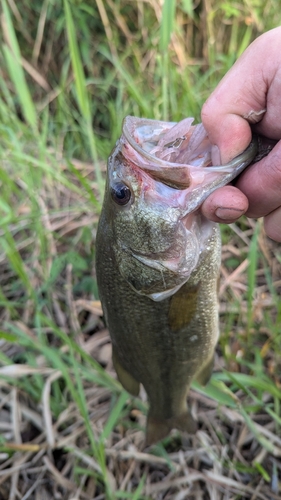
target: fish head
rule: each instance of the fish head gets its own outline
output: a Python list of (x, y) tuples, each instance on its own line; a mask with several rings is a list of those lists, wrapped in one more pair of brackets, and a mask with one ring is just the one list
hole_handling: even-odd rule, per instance
[[(186, 208), (185, 193), (156, 179), (124, 155), (124, 146), (118, 144), (108, 161), (108, 174), (105, 203), (110, 212), (109, 221), (113, 237), (113, 252), (119, 271), (123, 277), (137, 293), (148, 296), (155, 300), (161, 300), (172, 294), (185, 283), (198, 263), (201, 245), (199, 239), (204, 222), (200, 213), (188, 214)], [(206, 228), (210, 225), (205, 222)]]
[(222, 172), (220, 167), (219, 173), (212, 168), (211, 144), (202, 125), (191, 126), (193, 119), (186, 119), (176, 125), (171, 122), (160, 122), (127, 117), (123, 125), (123, 133), (108, 160), (108, 169), (105, 204), (109, 213), (108, 222), (111, 226), (113, 254), (120, 273), (136, 292), (156, 300), (161, 300), (173, 294), (186, 282), (197, 265), (201, 255), (207, 247), (214, 229), (214, 224), (203, 217), (200, 212), (200, 205), (205, 197), (213, 191), (219, 177), (229, 177), (230, 168)]

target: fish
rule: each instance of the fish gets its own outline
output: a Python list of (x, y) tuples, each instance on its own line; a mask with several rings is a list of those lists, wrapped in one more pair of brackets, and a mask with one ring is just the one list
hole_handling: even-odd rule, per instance
[(203, 385), (207, 384), (212, 374), (215, 350), (219, 336), (218, 299), (217, 293), (221, 258), (221, 241), (219, 225), (206, 219), (200, 212), (200, 205), (214, 190), (229, 183), (253, 161), (259, 150), (258, 138), (254, 136), (244, 152), (225, 165), (214, 165), (211, 143), (202, 124), (193, 125), (193, 118), (186, 118), (179, 123), (167, 122), (129, 116), (123, 120), (122, 133), (108, 159), (107, 175), (104, 199), (96, 236), (96, 273), (100, 299), (112, 342), (112, 360), (118, 378), (124, 389), (134, 396), (138, 396), (141, 383), (147, 394), (149, 405), (146, 426), (146, 445), (150, 446), (166, 437), (172, 429), (190, 433), (196, 433), (197, 425), (187, 404), (188, 393), (193, 379)]

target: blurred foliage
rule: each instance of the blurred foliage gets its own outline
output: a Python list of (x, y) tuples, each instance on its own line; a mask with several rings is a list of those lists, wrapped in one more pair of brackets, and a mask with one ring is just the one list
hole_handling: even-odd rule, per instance
[[(120, 132), (121, 121), (125, 114), (132, 114), (159, 119), (167, 118), (176, 120), (192, 114), (199, 120), (202, 103), (222, 76), (253, 39), (263, 32), (281, 23), (281, 13), (274, 0), (241, 0), (236, 2), (212, 0), (197, 1), (185, 0), (178, 2), (171, 0), (127, 1), (99, 0), (95, 1), (68, 0), (75, 28), (81, 62), (86, 80), (92, 124), (98, 139), (97, 148), (99, 155), (105, 157)], [(40, 117), (48, 105), (52, 118), (49, 122), (49, 134), (67, 142), (65, 147), (81, 157), (89, 155), (89, 136), (81, 132), (79, 110), (79, 97), (74, 82), (74, 76), (66, 30), (67, 24), (62, 0), (24, 0), (17, 2), (9, 0), (7, 4), (12, 14), (12, 20), (22, 57), (22, 63), (33, 100)], [(6, 16), (2, 16), (0, 63), (0, 77), (5, 80), (10, 79), (9, 69), (3, 63), (5, 46), (11, 46), (10, 34)], [(22, 112), (19, 94), (8, 84), (14, 95), (17, 111), (20, 116)]]

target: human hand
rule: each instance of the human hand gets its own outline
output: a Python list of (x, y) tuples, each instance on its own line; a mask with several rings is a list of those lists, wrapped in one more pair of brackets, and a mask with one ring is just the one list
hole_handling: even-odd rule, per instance
[(249, 217), (264, 217), (265, 233), (274, 240), (281, 242), (281, 84), (281, 26), (262, 35), (251, 44), (221, 81), (202, 108), (202, 121), (209, 135), (210, 140), (219, 150), (222, 164), (227, 162), (245, 150), (251, 139), (252, 131), (279, 141), (268, 156), (247, 168), (241, 175), (234, 186), (228, 186), (220, 188), (210, 195), (202, 205), (202, 213), (208, 218), (217, 222), (231, 223), (235, 221), (244, 213)]

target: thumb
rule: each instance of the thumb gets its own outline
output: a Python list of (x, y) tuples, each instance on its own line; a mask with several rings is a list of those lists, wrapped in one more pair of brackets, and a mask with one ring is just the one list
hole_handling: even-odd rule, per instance
[[(214, 117), (212, 110), (214, 103), (207, 101), (204, 106), (202, 112), (202, 122), (208, 133), (211, 143), (215, 145), (219, 148), (221, 163), (222, 165), (230, 161), (245, 150), (251, 141), (252, 135), (251, 127), (247, 121), (239, 115), (231, 113), (227, 114), (217, 113), (216, 118), (212, 119), (212, 125), (209, 125), (211, 113)], [(219, 103), (216, 107), (220, 106)]]

